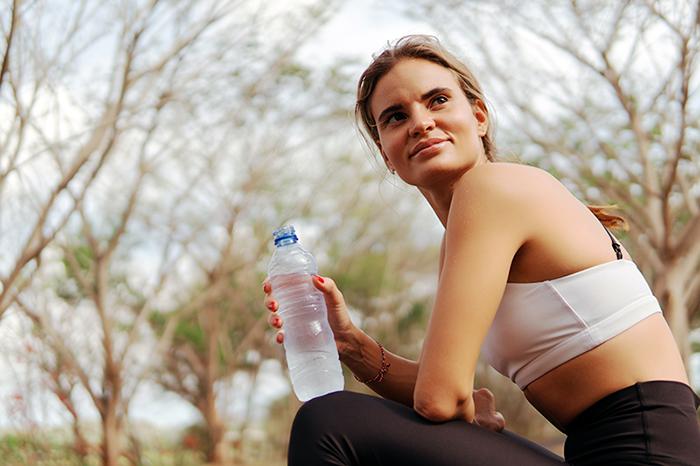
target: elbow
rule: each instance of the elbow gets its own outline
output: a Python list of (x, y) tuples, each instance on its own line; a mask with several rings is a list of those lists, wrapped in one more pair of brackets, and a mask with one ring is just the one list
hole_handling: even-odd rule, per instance
[(453, 414), (448, 411), (445, 406), (423, 401), (414, 401), (414, 410), (422, 417), (433, 422), (444, 422), (453, 418)]
[(433, 422), (444, 422), (455, 419), (460, 419), (472, 423), (475, 415), (471, 395), (463, 400), (439, 400), (428, 398), (416, 397), (414, 401), (414, 410), (422, 417)]

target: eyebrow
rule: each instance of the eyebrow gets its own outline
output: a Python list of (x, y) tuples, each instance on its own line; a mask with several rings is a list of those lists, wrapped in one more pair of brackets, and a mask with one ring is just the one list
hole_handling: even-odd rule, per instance
[[(441, 93), (451, 90), (449, 88), (443, 87), (438, 87), (432, 89), (420, 96), (420, 100), (426, 100), (435, 95)], [(383, 121), (383, 120), (386, 115), (402, 108), (402, 104), (395, 104), (388, 107), (382, 111), (377, 120), (379, 122)]]

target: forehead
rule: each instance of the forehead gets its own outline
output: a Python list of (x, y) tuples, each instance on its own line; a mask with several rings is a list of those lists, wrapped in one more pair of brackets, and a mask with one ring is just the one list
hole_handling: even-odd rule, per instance
[(378, 81), (370, 101), (370, 109), (375, 119), (382, 110), (391, 105), (402, 103), (404, 100), (419, 99), (422, 94), (437, 87), (449, 88), (455, 91), (460, 89), (459, 83), (451, 70), (431, 61), (420, 59), (402, 59), (393, 68)]

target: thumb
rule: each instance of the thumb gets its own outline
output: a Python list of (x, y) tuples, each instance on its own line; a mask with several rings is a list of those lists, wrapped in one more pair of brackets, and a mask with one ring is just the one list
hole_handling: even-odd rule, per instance
[(497, 432), (503, 431), (506, 425), (505, 419), (501, 413), (496, 411), (492, 413), (486, 414), (480, 414), (475, 417), (476, 424), (487, 429)]
[(491, 430), (498, 432), (502, 431), (505, 427), (506, 423), (502, 414), (496, 410), (495, 397), (491, 391), (485, 388), (484, 388), (473, 391), (473, 396), (475, 404), (476, 414), (475, 419), (478, 424)]
[(323, 293), (326, 303), (327, 308), (332, 309), (345, 308), (345, 302), (342, 294), (332, 279), (328, 277), (322, 277), (318, 275), (312, 275), (312, 282), (317, 289)]
[(480, 410), (486, 411), (490, 413), (496, 411), (496, 406), (495, 397), (491, 391), (486, 388), (482, 388), (473, 391), (473, 397), (476, 405), (479, 405)]

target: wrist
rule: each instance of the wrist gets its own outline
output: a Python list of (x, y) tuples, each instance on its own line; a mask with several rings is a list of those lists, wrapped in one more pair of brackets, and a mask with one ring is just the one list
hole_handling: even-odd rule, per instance
[(365, 384), (377, 382), (381, 382), (386, 374), (391, 364), (388, 360), (388, 356), (383, 346), (361, 330), (357, 328), (347, 336), (343, 343), (338, 345), (344, 349), (339, 351), (340, 361), (350, 369), (357, 380)]
[(365, 334), (358, 328), (354, 326), (352, 328), (345, 332), (340, 333), (336, 338), (340, 361), (345, 364), (350, 364), (354, 361), (360, 361), (362, 358), (362, 336)]
[(379, 343), (373, 340), (372, 340), (375, 345), (379, 348), (381, 360), (379, 369), (375, 375), (368, 378), (362, 378), (357, 376), (359, 375), (354, 374), (355, 379), (364, 384), (377, 383), (382, 382), (382, 381), (392, 363), (387, 362), (386, 352), (383, 346)]

